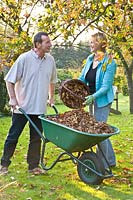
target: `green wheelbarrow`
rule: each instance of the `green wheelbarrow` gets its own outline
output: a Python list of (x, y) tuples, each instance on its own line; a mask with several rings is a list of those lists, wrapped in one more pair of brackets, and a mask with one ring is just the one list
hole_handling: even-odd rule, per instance
[[(61, 124), (59, 124), (47, 118), (50, 115), (44, 115), (39, 117), (41, 121), (44, 133), (43, 135), (22, 108), (18, 108), (18, 110), (22, 112), (36, 130), (40, 136), (43, 142), (42, 144), (41, 161), (41, 165), (44, 170), (49, 170), (53, 168), (58, 162), (63, 162), (69, 160), (70, 160), (75, 164), (77, 165), (77, 171), (80, 178), (84, 183), (95, 185), (101, 184), (104, 179), (112, 177), (113, 175), (111, 168), (110, 169), (109, 164), (104, 155), (104, 152), (100, 149), (103, 155), (108, 166), (108, 169), (105, 169), (102, 160), (101, 161), (95, 152), (94, 152), (92, 147), (93, 147), (108, 138), (119, 133), (120, 132), (118, 128), (113, 126), (111, 126), (113, 130), (113, 133), (109, 134), (103, 133), (105, 134), (94, 134), (83, 132), (73, 129)], [(63, 150), (57, 157), (53, 163), (49, 166), (47, 166), (44, 162), (46, 146), (50, 141), (52, 143)], [(54, 105), (53, 107), (55, 111), (57, 113), (53, 115), (54, 117), (58, 115), (58, 111)], [(64, 154), (68, 156), (68, 158), (63, 158)]]

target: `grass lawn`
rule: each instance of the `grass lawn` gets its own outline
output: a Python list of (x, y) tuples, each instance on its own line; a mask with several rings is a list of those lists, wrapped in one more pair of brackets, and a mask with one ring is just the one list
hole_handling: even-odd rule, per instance
[[(129, 115), (129, 110), (128, 97), (123, 97), (120, 93), (119, 98), (119, 110), (122, 114), (120, 115), (110, 114), (108, 121), (109, 125), (110, 124), (120, 128), (121, 133), (110, 138), (112, 142), (116, 155), (117, 161), (117, 167), (113, 169), (114, 177), (109, 179), (105, 179), (101, 185), (97, 186), (87, 185), (81, 181), (77, 173), (77, 167), (70, 161), (58, 163), (45, 175), (35, 176), (28, 174), (27, 169), (26, 155), (28, 146), (28, 124), (25, 128), (19, 140), (18, 146), (12, 159), (12, 163), (9, 169), (9, 174), (5, 176), (0, 176), (0, 200), (40, 200), (38, 199), (47, 200), (113, 200), (132, 200), (133, 198), (133, 133), (133, 115)], [(4, 141), (9, 127), (11, 122), (11, 117), (4, 117), (0, 119), (0, 136), (1, 140), (0, 145), (0, 155), (2, 154)], [(46, 160), (49, 165), (57, 156), (62, 150), (51, 143), (47, 143)], [(68, 110), (68, 108), (64, 106), (57, 106), (59, 112), (64, 112)], [(115, 101), (112, 106), (115, 108)], [(54, 111), (49, 109), (50, 113)]]

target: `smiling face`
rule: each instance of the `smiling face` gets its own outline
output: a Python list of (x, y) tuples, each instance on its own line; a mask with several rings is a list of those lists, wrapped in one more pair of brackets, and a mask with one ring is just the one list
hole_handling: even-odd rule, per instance
[(97, 53), (95, 52), (100, 51), (106, 52), (105, 51), (107, 44), (107, 40), (104, 34), (102, 33), (97, 33), (93, 35), (92, 34), (90, 41), (90, 46), (91, 52)]
[(97, 51), (101, 50), (101, 44), (95, 39), (97, 38), (91, 37), (90, 42), (90, 46), (91, 52), (92, 52), (96, 53)]
[(41, 38), (41, 42), (37, 42), (36, 44), (36, 48), (40, 51), (44, 53), (48, 53), (50, 51), (51, 45), (52, 47), (51, 41), (49, 37), (49, 36), (42, 35)]

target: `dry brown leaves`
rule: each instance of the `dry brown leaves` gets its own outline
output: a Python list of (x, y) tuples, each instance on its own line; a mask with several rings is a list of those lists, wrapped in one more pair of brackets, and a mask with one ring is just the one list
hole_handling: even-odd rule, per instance
[(90, 133), (96, 134), (107, 133), (113, 133), (113, 129), (107, 124), (104, 122), (97, 122), (94, 118), (93, 116), (92, 116), (87, 112), (82, 109), (77, 109), (75, 110), (69, 111), (62, 114), (60, 114), (56, 117), (53, 117), (49, 116), (48, 119), (67, 126), (71, 128), (75, 129), (79, 131)]
[(63, 102), (67, 107), (75, 109), (82, 108), (84, 107), (83, 102), (85, 101), (85, 97), (89, 95), (89, 90), (87, 86), (81, 81), (77, 79), (73, 79), (71, 80), (67, 80), (62, 83), (59, 89), (59, 91), (60, 97)]

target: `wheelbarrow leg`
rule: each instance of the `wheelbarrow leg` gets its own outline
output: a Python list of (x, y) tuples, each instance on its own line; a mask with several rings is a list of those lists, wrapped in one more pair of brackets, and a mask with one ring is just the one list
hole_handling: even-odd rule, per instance
[(48, 143), (50, 141), (46, 139), (45, 140), (43, 139), (42, 149), (41, 153), (41, 157), (40, 161), (41, 165), (44, 165), (44, 157), (45, 153), (46, 143)]

